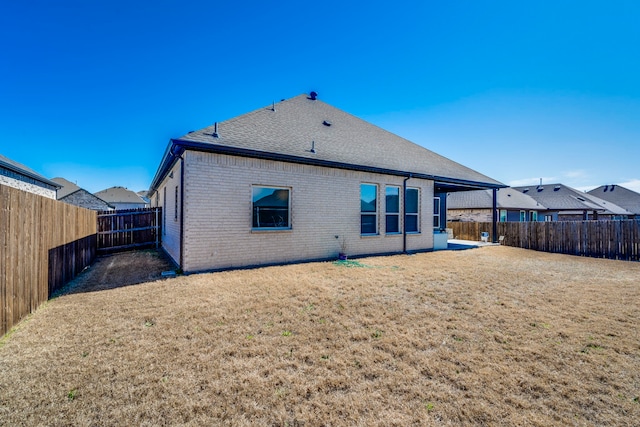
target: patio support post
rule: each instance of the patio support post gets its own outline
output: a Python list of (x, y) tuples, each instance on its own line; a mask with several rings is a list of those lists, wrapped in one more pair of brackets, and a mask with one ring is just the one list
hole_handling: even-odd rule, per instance
[(492, 240), (493, 244), (498, 242), (497, 229), (497, 221), (498, 217), (497, 206), (497, 189), (493, 187), (492, 192), (493, 199), (492, 202)]

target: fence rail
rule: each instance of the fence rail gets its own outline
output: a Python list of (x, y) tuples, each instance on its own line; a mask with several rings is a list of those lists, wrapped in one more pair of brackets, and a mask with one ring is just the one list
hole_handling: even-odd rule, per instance
[(96, 231), (96, 212), (88, 210), (6, 186), (0, 184), (0, 336), (8, 331), (23, 318), (48, 299), (53, 292), (64, 285), (94, 260), (96, 253), (95, 239)]
[[(498, 236), (503, 236), (502, 244), (522, 248), (548, 252), (602, 258), (636, 261), (640, 261), (640, 222), (633, 220), (599, 220), (597, 221), (564, 221), (542, 222), (498, 222), (497, 227)], [(492, 222), (449, 222), (446, 227), (453, 229), (454, 238), (461, 239), (479, 241), (481, 232), (492, 232)]]
[(102, 211), (98, 213), (97, 222), (97, 249), (99, 253), (114, 252), (135, 249), (141, 249), (145, 247), (158, 247), (161, 239), (161, 207), (150, 208), (112, 211)]

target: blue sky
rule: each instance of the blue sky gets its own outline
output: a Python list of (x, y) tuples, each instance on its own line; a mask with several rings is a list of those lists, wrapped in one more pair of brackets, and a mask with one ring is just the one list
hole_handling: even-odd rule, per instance
[(148, 187), (170, 138), (315, 89), (322, 100), (512, 186), (560, 182), (583, 190), (613, 182), (640, 191), (640, 1), (482, 1), (310, 2), (120, 1), (25, 1), (0, 3), (0, 153), (50, 178), (62, 176), (93, 192), (119, 185), (138, 191)]

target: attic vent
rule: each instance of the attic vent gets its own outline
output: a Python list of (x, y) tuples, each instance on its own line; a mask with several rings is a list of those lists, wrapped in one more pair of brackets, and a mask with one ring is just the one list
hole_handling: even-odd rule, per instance
[(316, 100), (318, 95), (318, 93), (314, 91), (310, 91), (310, 96), (307, 98), (311, 100)]
[(544, 190), (544, 187), (540, 186), (538, 186), (537, 189), (538, 192), (540, 192)]
[(521, 192), (526, 193), (531, 189), (528, 188), (524, 188), (526, 189), (522, 189), (524, 190)]
[(323, 121), (323, 125), (324, 125), (328, 127), (332, 125), (333, 124), (329, 121), (325, 120)]
[(580, 201), (585, 202), (586, 200), (584, 198), (580, 197), (575, 197)]
[(607, 192), (608, 188), (607, 184), (606, 186), (605, 184), (603, 191), (603, 192)]
[(554, 191), (559, 191), (561, 188), (562, 187), (558, 185), (554, 187)]
[(615, 185), (611, 185), (610, 191), (614, 191), (615, 187)]

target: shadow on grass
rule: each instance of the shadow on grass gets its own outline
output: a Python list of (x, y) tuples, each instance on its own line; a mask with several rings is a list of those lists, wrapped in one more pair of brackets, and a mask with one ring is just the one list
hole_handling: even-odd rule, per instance
[(167, 271), (175, 271), (176, 267), (164, 252), (153, 249), (147, 249), (99, 256), (92, 265), (88, 267), (73, 280), (50, 297), (54, 298), (61, 295), (101, 291), (139, 284), (163, 279), (162, 272)]

